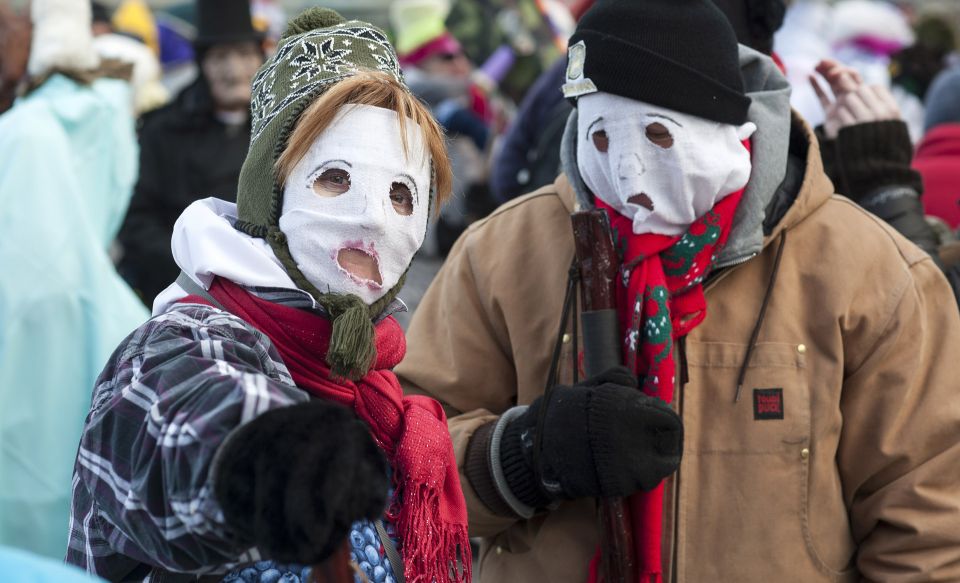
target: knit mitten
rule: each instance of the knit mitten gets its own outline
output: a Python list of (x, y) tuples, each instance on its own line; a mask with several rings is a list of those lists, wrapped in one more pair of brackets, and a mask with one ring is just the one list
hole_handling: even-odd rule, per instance
[(250, 541), (270, 559), (301, 564), (316, 564), (331, 555), (346, 540), (351, 524), (358, 519), (378, 519), (384, 510), (389, 486), (386, 462), (365, 424), (344, 407), (324, 401), (313, 402), (268, 411), (232, 432), (218, 451), (213, 470), (215, 495), (223, 510), (226, 522), (242, 540)]
[[(617, 367), (577, 385), (554, 387), (547, 399), (541, 397), (534, 401), (524, 413), (509, 422), (504, 430), (500, 447), (500, 459), (505, 479), (512, 494), (524, 504), (533, 508), (542, 508), (559, 499), (626, 496), (640, 490), (650, 490), (679, 466), (682, 450), (682, 427), (680, 417), (661, 400), (647, 395), (637, 389), (637, 380), (626, 368)], [(537, 422), (540, 410), (545, 407), (541, 452), (535, 456)]]

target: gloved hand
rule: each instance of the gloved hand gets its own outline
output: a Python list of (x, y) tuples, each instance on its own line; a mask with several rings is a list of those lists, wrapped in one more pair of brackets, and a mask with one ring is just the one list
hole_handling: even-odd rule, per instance
[[(683, 430), (679, 416), (665, 403), (638, 390), (636, 377), (624, 367), (616, 367), (576, 385), (554, 387), (547, 402), (541, 396), (520, 416), (508, 422), (501, 443), (501, 462), (508, 485), (520, 501), (534, 508), (543, 508), (558, 499), (627, 496), (639, 490), (650, 490), (679, 467), (682, 451)], [(541, 450), (536, 466), (534, 452), (539, 410), (546, 407)]]
[(214, 463), (214, 493), (223, 510), (227, 524), (244, 540), (251, 541), (271, 559), (302, 564), (316, 564), (329, 557), (344, 541), (354, 520), (379, 518), (384, 510), (389, 486), (386, 462), (364, 423), (345, 407), (324, 401), (312, 402), (268, 411), (232, 432), (221, 446)]

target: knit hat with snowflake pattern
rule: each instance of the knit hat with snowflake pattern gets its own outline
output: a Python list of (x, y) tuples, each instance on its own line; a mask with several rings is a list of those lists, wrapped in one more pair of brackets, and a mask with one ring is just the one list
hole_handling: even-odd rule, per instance
[(264, 63), (253, 80), (251, 108), (251, 139), (248, 153), (241, 170), (237, 195), (238, 219), (234, 227), (252, 236), (266, 239), (288, 274), (300, 289), (309, 292), (328, 313), (333, 323), (333, 331), (327, 360), (335, 374), (355, 379), (365, 374), (375, 354), (373, 325), (371, 321), (393, 300), (404, 282), (404, 278), (380, 300), (368, 307), (358, 296), (321, 292), (306, 279), (293, 260), (279, 222), (283, 201), (283, 190), (276, 178), (273, 165), (285, 148), (290, 134), (303, 111), (329, 87), (361, 70), (383, 71), (401, 83), (403, 79), (395, 52), (384, 33), (370, 24), (358, 21), (347, 21), (334, 10), (312, 7), (291, 21), (281, 39), (276, 53)]

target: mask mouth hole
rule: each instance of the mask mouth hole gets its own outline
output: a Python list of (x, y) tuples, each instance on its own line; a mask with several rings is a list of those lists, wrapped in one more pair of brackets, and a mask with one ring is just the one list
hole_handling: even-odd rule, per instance
[(346, 247), (340, 249), (337, 254), (337, 262), (341, 269), (360, 282), (376, 284), (377, 286), (381, 286), (383, 282), (379, 267), (379, 263), (377, 257), (369, 252), (358, 247)]
[(628, 198), (626, 202), (637, 205), (650, 211), (654, 211), (654, 206), (653, 202), (650, 198), (646, 193), (638, 193), (640, 194), (633, 195)]

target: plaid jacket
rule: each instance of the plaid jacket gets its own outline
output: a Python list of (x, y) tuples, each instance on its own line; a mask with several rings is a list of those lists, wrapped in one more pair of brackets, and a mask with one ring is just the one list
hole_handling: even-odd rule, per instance
[(265, 336), (236, 317), (210, 307), (193, 304), (181, 304), (143, 324), (121, 343), (97, 381), (80, 444), (73, 479), (73, 494), (67, 561), (112, 581), (165, 580), (155, 569), (200, 575), (222, 574), (260, 559), (258, 552), (232, 534), (213, 495), (210, 471), (216, 451), (229, 432), (270, 409), (308, 402), (308, 394), (297, 388), (275, 348)]

